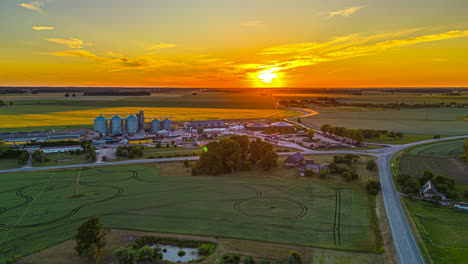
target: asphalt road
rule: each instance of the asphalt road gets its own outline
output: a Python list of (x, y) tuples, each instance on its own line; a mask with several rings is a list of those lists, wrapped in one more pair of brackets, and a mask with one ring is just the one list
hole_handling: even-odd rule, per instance
[[(406, 148), (416, 145), (446, 140), (464, 138), (468, 137), (468, 135), (462, 136), (422, 141), (403, 145), (390, 145), (386, 148), (372, 150), (352, 151), (313, 151), (315, 150), (304, 151), (303, 154), (360, 154), (376, 156), (378, 158), (379, 172), (385, 208), (391, 229), (395, 247), (398, 257), (399, 263), (410, 264), (423, 264), (425, 262), (409, 225), (393, 182), (391, 170), (391, 158), (398, 152)], [(132, 164), (179, 161), (188, 160), (197, 160), (199, 157), (181, 157), (179, 158), (151, 159), (139, 160), (130, 160), (114, 162), (68, 165), (60, 166), (23, 168), (0, 170), (0, 173), (23, 172), (74, 168)], [(292, 153), (280, 153), (280, 155), (289, 155)]]

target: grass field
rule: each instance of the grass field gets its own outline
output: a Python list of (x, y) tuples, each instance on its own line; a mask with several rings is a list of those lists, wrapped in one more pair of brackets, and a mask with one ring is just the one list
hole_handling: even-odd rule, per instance
[[(418, 232), (422, 244), (427, 250), (426, 258), (430, 258), (434, 264), (455, 263), (465, 263), (468, 258), (468, 227), (466, 223), (468, 220), (468, 212), (463, 210), (440, 206), (434, 203), (408, 199), (410, 198), (401, 198), (406, 211)], [(439, 174), (451, 177), (455, 180), (457, 190), (462, 198), (463, 190), (468, 189), (468, 165), (460, 160), (459, 157), (463, 152), (463, 144), (464, 140), (454, 140), (418, 146), (412, 148), (402, 153), (399, 162), (397, 166), (397, 170), (410, 173), (412, 177), (420, 177), (423, 171), (429, 169), (435, 174)]]
[(449, 141), (419, 146), (409, 150), (407, 154), (402, 156), (400, 162), (400, 170), (408, 173), (414, 177), (420, 177), (424, 171), (429, 169), (435, 174), (441, 174), (453, 178), (458, 184), (468, 184), (468, 164), (464, 163), (460, 158), (463, 153), (463, 146), (464, 140), (456, 140), (452, 141)]
[(45, 157), (48, 161), (41, 163), (36, 164), (33, 166), (40, 167), (51, 166), (66, 165), (88, 163), (91, 161), (88, 159), (89, 155), (85, 153), (86, 154), (77, 155), (69, 153), (71, 152), (66, 152), (64, 153), (53, 153), (45, 154)]
[(378, 138), (368, 139), (364, 140), (367, 142), (385, 144), (406, 144), (421, 141), (432, 139), (433, 139), (433, 135), (421, 135), (409, 134), (405, 134), (403, 138), (393, 138), (389, 137), (386, 135), (382, 135)]
[(422, 201), (412, 200), (405, 198), (403, 200), (405, 207), (416, 226), (421, 237), (424, 242), (425, 246), (428, 250), (433, 263), (438, 264), (443, 264), (447, 263), (456, 264), (464, 264), (468, 258), (468, 228), (466, 224), (468, 220), (468, 212), (463, 210), (459, 210), (436, 205), (437, 204)]
[[(71, 198), (75, 191), (75, 183), (79, 170), (6, 174), (0, 175), (0, 192), (3, 201), (0, 213), (0, 262), (11, 256), (29, 254), (69, 239), (74, 233), (77, 226), (90, 216), (99, 215), (107, 226), (115, 228), (228, 237), (369, 252), (375, 251), (375, 235), (370, 227), (369, 201), (362, 182), (347, 183), (338, 179), (325, 180), (297, 177), (295, 171), (282, 168), (268, 173), (258, 170), (240, 173), (236, 176), (203, 177), (183, 176), (188, 174), (181, 162), (157, 165), (124, 166), (81, 170), (80, 198)], [(376, 177), (375, 173), (368, 172), (361, 178)], [(326, 155), (315, 160), (330, 160), (332, 156)], [(364, 166), (365, 160), (359, 166)]]
[(0, 170), (7, 169), (16, 168), (20, 167), (17, 160), (15, 159), (0, 159)]
[(430, 135), (464, 135), (468, 130), (468, 123), (458, 118), (463, 117), (468, 115), (468, 109), (460, 108), (436, 108), (414, 109), (366, 111), (342, 111), (334, 109), (320, 108), (313, 108), (321, 114), (319, 114), (307, 118), (303, 118), (302, 121), (305, 125), (316, 128), (320, 128), (323, 124), (329, 124), (333, 126), (340, 126), (357, 129), (374, 129), (401, 132), (409, 134)]

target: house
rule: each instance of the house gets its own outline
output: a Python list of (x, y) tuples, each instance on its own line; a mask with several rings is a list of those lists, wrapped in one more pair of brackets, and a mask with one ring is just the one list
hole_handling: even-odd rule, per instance
[(438, 192), (434, 184), (433, 184), (429, 181), (427, 181), (423, 186), (420, 191), (420, 193), (424, 198), (441, 197), (442, 199), (446, 199), (445, 194)]
[(59, 146), (45, 147), (41, 147), (41, 150), (45, 153), (58, 153), (74, 151), (78, 150), (82, 150), (84, 149), (80, 146), (82, 145), (74, 145), (72, 146)]
[(247, 127), (247, 129), (257, 131), (261, 131), (266, 129), (270, 127), (269, 125), (261, 123), (251, 123), (253, 124), (249, 124), (245, 127)]
[(304, 161), (304, 159), (303, 155), (299, 152), (296, 153), (291, 155), (286, 158), (285, 163), (285, 167), (287, 167), (291, 168), (296, 167), (296, 166), (301, 164), (302, 161)]

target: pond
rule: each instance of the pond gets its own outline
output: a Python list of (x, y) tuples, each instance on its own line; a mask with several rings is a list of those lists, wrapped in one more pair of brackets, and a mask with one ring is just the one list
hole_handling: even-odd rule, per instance
[[(200, 258), (201, 257), (198, 253), (198, 249), (196, 248), (191, 248), (181, 247), (165, 244), (159, 244), (157, 245), (151, 245), (151, 247), (159, 246), (161, 249), (161, 252), (163, 255), (163, 260), (167, 260), (173, 262), (187, 263), (192, 260), (196, 260)], [(178, 253), (181, 250), (185, 251), (186, 254), (183, 256), (179, 256)], [(168, 250), (165, 252), (162, 251), (164, 249)]]

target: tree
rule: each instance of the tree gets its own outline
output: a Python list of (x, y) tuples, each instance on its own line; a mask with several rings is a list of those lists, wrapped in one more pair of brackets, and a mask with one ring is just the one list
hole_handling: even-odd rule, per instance
[(75, 92), (74, 94), (73, 92), (72, 97), (76, 97)]
[(312, 140), (315, 134), (315, 130), (310, 128), (310, 129), (307, 130), (307, 134), (309, 138), (309, 140)]
[(302, 121), (300, 117), (297, 118), (297, 123), (302, 124)]
[(66, 92), (65, 97), (69, 97), (70, 96), (68, 92), (67, 94)]
[(468, 159), (468, 137), (465, 141), (464, 146), (464, 148), (465, 158)]
[(230, 139), (236, 141), (240, 145), (242, 153), (242, 160), (246, 160), (249, 152), (249, 148), (250, 142), (248, 137), (246, 136), (234, 135), (230, 137)]
[(154, 147), (158, 148), (161, 148), (162, 147), (160, 142), (157, 142), (156, 146)]
[(373, 160), (369, 160), (367, 163), (367, 170), (372, 171), (376, 168), (377, 165), (375, 161)]
[(189, 162), (186, 158), (184, 161), (184, 167), (188, 168), (189, 166)]
[(102, 225), (98, 217), (93, 217), (88, 220), (78, 227), (77, 232), (73, 239), (76, 243), (75, 250), (81, 258), (85, 257), (89, 257), (93, 259), (95, 263), (99, 263), (101, 259), (102, 255), (102, 251), (106, 244), (106, 235), (111, 231)]
[(404, 185), (407, 181), (411, 179), (411, 177), (408, 173), (402, 172), (403, 173), (399, 173), (397, 177), (397, 181), (400, 185)]
[(277, 168), (278, 166), (278, 161), (277, 163), (278, 157), (278, 155), (272, 150), (268, 150), (260, 161), (260, 165), (263, 169), (267, 171), (271, 169), (272, 168)]
[(326, 179), (328, 176), (330, 172), (328, 169), (322, 169), (321, 171), (320, 169), (319, 176), (321, 179)]
[(304, 263), (302, 261), (302, 255), (299, 253), (295, 251), (291, 251), (290, 255), (288, 259), (288, 264), (300, 264)]
[(332, 127), (330, 126), (332, 125), (325, 124), (321, 126), (320, 130), (324, 133), (330, 133)]
[(121, 247), (113, 251), (113, 256), (118, 260), (120, 264), (134, 264), (136, 259), (136, 255), (134, 250), (130, 248), (126, 247)]
[(381, 188), (380, 182), (375, 180), (369, 180), (366, 185), (366, 189), (368, 193), (368, 194), (373, 195), (377, 195)]
[(44, 156), (44, 152), (41, 150), (37, 150), (33, 153), (32, 158), (32, 162), (35, 163), (41, 163), (45, 161)]
[(202, 127), (198, 127), (197, 130), (197, 134), (203, 134), (204, 132), (204, 128)]
[(175, 141), (173, 140), (171, 140), (171, 145), (174, 146), (175, 145)]

